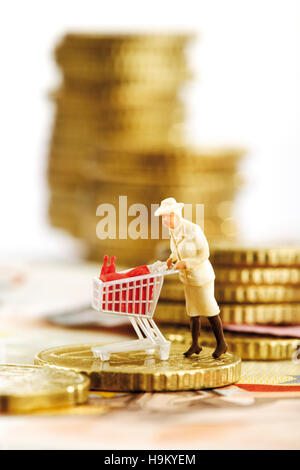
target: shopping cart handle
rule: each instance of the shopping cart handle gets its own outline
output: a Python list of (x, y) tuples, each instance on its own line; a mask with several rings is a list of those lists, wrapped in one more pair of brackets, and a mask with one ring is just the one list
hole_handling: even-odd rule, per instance
[(179, 272), (178, 268), (177, 270), (176, 270), (172, 268), (169, 269), (163, 272), (164, 275), (168, 275), (180, 273)]

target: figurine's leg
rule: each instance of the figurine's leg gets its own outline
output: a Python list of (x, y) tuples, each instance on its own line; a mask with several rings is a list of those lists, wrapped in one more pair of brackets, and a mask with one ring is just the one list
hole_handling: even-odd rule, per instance
[(188, 357), (195, 353), (195, 354), (199, 354), (203, 348), (198, 344), (200, 332), (200, 317), (198, 316), (193, 316), (195, 317), (190, 317), (190, 326), (192, 338), (192, 344), (188, 350), (183, 354), (187, 357)]
[(227, 346), (226, 341), (224, 336), (222, 322), (220, 318), (220, 315), (214, 315), (216, 316), (208, 317), (208, 319), (210, 323), (217, 342), (217, 346), (213, 354), (213, 357), (216, 358), (220, 357), (221, 355), (227, 351)]

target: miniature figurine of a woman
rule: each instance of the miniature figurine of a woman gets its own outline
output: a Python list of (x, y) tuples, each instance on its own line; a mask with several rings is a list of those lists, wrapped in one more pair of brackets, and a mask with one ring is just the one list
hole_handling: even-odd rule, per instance
[(176, 261), (174, 268), (180, 270), (179, 277), (184, 286), (187, 313), (190, 318), (190, 326), (192, 339), (192, 343), (190, 347), (184, 354), (188, 357), (194, 354), (199, 354), (203, 348), (199, 345), (200, 325), (200, 316), (204, 316), (208, 318), (217, 342), (216, 348), (213, 354), (213, 358), (218, 358), (227, 351), (227, 345), (224, 336), (222, 324), (219, 314), (220, 310), (214, 296), (214, 284), (215, 274), (209, 259), (209, 248), (207, 240), (200, 226), (185, 219), (182, 216), (183, 203), (177, 203), (174, 198), (167, 198), (162, 201), (160, 206), (155, 213), (156, 216), (162, 216), (163, 225), (169, 228), (171, 254), (167, 261), (166, 261), (168, 268)]

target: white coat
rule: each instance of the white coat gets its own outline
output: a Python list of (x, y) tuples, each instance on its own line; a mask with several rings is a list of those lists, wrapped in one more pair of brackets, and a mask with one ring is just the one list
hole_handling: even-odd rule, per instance
[(185, 219), (181, 218), (179, 223), (174, 229), (170, 229), (171, 240), (170, 238), (171, 255), (172, 261), (184, 261), (186, 265), (186, 269), (180, 270), (179, 276), (182, 283), (192, 286), (204, 286), (215, 279), (215, 274), (209, 259), (209, 248), (207, 240), (200, 226)]

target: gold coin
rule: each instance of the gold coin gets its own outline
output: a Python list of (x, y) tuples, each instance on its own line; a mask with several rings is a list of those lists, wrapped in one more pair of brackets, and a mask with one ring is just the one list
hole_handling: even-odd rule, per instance
[(235, 266), (275, 266), (279, 267), (281, 266), (285, 267), (290, 266), (300, 266), (300, 246), (272, 247), (260, 247), (238, 247), (230, 245), (232, 246), (216, 247), (216, 246), (211, 249), (211, 260), (214, 265)]
[(50, 188), (51, 189), (50, 200), (57, 201), (65, 201), (68, 203), (72, 203), (76, 202), (77, 205), (81, 205), (86, 202), (90, 200), (89, 196), (89, 192), (86, 188), (78, 186), (74, 186), (72, 189), (67, 185), (60, 187), (58, 185)]
[[(60, 108), (57, 109), (54, 125), (54, 133), (55, 141), (65, 141), (70, 145), (74, 144), (88, 138), (93, 139), (93, 143), (98, 144), (98, 148), (106, 147), (100, 144), (107, 135), (115, 148), (118, 144), (118, 136), (123, 134), (123, 140), (120, 141), (120, 145), (132, 145), (136, 141), (131, 137), (135, 130), (138, 138), (142, 134), (149, 139), (148, 133), (154, 141), (153, 145), (158, 145), (154, 139), (156, 134), (165, 136), (165, 141), (159, 145), (166, 146), (172, 137), (171, 133), (175, 126), (176, 131), (180, 129), (180, 125), (185, 116), (185, 110), (179, 107), (168, 114), (165, 113), (161, 114), (157, 111), (146, 113), (134, 112), (127, 120), (126, 113), (121, 113), (113, 118), (106, 121), (104, 117), (92, 116), (84, 116), (70, 112), (62, 112)], [(136, 144), (142, 144), (142, 140), (138, 139)], [(128, 135), (130, 137), (126, 143), (125, 137)], [(78, 133), (78, 138), (76, 139)]]
[(287, 304), (255, 304), (251, 305), (247, 304), (241, 305), (234, 304), (220, 305), (222, 319), (224, 323), (243, 324), (277, 324), (300, 325), (300, 304), (295, 303), (293, 304), (285, 303)]
[(148, 47), (144, 47), (140, 44), (129, 43), (121, 45), (123, 47), (95, 47), (86, 47), (83, 45), (75, 45), (65, 44), (58, 44), (55, 49), (55, 57), (61, 62), (68, 59), (87, 61), (91, 60), (103, 62), (112, 66), (116, 64), (122, 64), (126, 61), (132, 62), (141, 60), (157, 62), (163, 58), (165, 61), (169, 61), (182, 58), (185, 53), (185, 49), (184, 44), (172, 44), (170, 43), (168, 47), (151, 47), (150, 42)]
[(86, 376), (70, 371), (59, 370), (48, 367), (44, 367), (23, 365), (0, 365), (0, 412), (21, 413), (48, 408), (70, 406), (86, 402), (88, 398), (89, 380)]
[(86, 190), (94, 185), (92, 183), (85, 180), (81, 177), (77, 175), (75, 176), (69, 173), (71, 172), (58, 171), (54, 168), (48, 165), (47, 180), (51, 188), (57, 188), (63, 191), (75, 191), (78, 187)]
[(64, 37), (62, 41), (55, 47), (55, 57), (94, 57), (97, 61), (102, 59), (113, 62), (115, 57), (132, 56), (136, 55), (141, 56), (145, 55), (146, 57), (155, 53), (159, 56), (164, 56), (167, 58), (174, 56), (178, 56), (182, 55), (188, 42), (191, 40), (191, 37), (173, 37), (157, 38), (148, 36), (148, 38), (137, 37), (113, 37), (107, 38), (101, 37), (87, 38), (87, 35), (83, 40), (77, 36), (77, 39), (73, 36), (72, 40), (68, 37)]
[(92, 389), (115, 391), (137, 391), (154, 392), (188, 390), (221, 387), (238, 381), (240, 377), (241, 361), (237, 356), (227, 353), (222, 356), (218, 360), (214, 360), (212, 356), (213, 349), (205, 348), (198, 357), (186, 358), (182, 355), (186, 348), (182, 344), (176, 343), (171, 346), (170, 358), (166, 361), (161, 361), (157, 354), (149, 355), (144, 352), (136, 352), (112, 354), (109, 362), (102, 362), (94, 357), (91, 350), (96, 344), (66, 346), (49, 349), (38, 354), (35, 361), (37, 364), (61, 367), (83, 373), (89, 376)]
[(282, 267), (278, 268), (240, 268), (218, 267), (218, 265), (215, 269), (216, 278), (219, 283), (234, 284), (295, 284), (300, 285), (300, 268), (286, 268)]
[(50, 100), (58, 101), (63, 98), (66, 102), (70, 100), (74, 103), (88, 103), (92, 101), (97, 104), (108, 106), (110, 103), (113, 107), (129, 105), (129, 107), (136, 106), (140, 107), (143, 105), (149, 106), (149, 104), (158, 103), (165, 103), (178, 102), (179, 89), (176, 83), (162, 86), (158, 83), (153, 87), (148, 83), (137, 83), (127, 82), (96, 84), (92, 84), (88, 88), (83, 84), (66, 82), (59, 89), (49, 92), (48, 96)]
[[(182, 80), (173, 76), (166, 80), (162, 81), (158, 80), (151, 82), (140, 80), (141, 81), (116, 78), (101, 82), (92, 81), (88, 82), (88, 87), (86, 81), (78, 79), (74, 80), (68, 77), (64, 77), (63, 85), (65, 90), (77, 90), (81, 93), (86, 93), (87, 91), (96, 92), (103, 89), (112, 89), (117, 90), (120, 86), (120, 91), (126, 90), (124, 91), (127, 96), (126, 100), (131, 104), (130, 98), (130, 94), (133, 89), (136, 90), (137, 95), (134, 99), (138, 100), (138, 93), (141, 93), (140, 90), (144, 90), (151, 89), (151, 94), (160, 95), (167, 96), (171, 91), (177, 95), (182, 85)], [(147, 99), (147, 103), (149, 103), (149, 99)]]
[(153, 184), (145, 185), (138, 182), (135, 184), (122, 183), (102, 182), (98, 181), (98, 175), (94, 175), (94, 181), (96, 185), (98, 182), (97, 196), (99, 201), (104, 201), (118, 204), (120, 195), (127, 195), (128, 199), (128, 204), (146, 202), (150, 204), (160, 203), (162, 199), (167, 198), (170, 194), (179, 201), (185, 200), (185, 204), (199, 203), (203, 204), (217, 200), (219, 201), (227, 200), (235, 194), (236, 189), (232, 187), (232, 179), (226, 186), (226, 180), (223, 189), (222, 185), (211, 188), (207, 187), (204, 191), (200, 186), (181, 186), (173, 184), (165, 185)]
[(108, 162), (112, 160), (116, 160), (126, 164), (130, 161), (130, 165), (151, 166), (163, 165), (164, 167), (170, 165), (181, 165), (183, 169), (185, 166), (190, 167), (197, 165), (221, 171), (233, 162), (237, 163), (245, 154), (245, 149), (228, 147), (193, 147), (186, 145), (168, 145), (166, 148), (146, 150), (141, 146), (134, 144), (130, 147), (123, 147), (119, 146), (115, 149), (101, 150), (101, 160)]
[(108, 144), (116, 146), (120, 140), (120, 145), (132, 145), (133, 142), (142, 143), (144, 138), (147, 144), (146, 148), (156, 146), (166, 146), (172, 137), (170, 134), (175, 130), (181, 137), (181, 123), (183, 115), (179, 116), (175, 113), (165, 117), (161, 115), (153, 120), (151, 116), (134, 116), (133, 120), (123, 118), (117, 121), (109, 121), (94, 119), (81, 119), (73, 118), (69, 115), (58, 115), (55, 121), (53, 133), (52, 143), (62, 142), (74, 152), (77, 143), (83, 145), (86, 140), (89, 145), (97, 146), (96, 150)]
[[(239, 324), (259, 324), (264, 325), (268, 324), (279, 325), (285, 324), (292, 325), (300, 325), (300, 304), (290, 304), (246, 304), (242, 305), (236, 304), (219, 304), (221, 316), (224, 323)], [(181, 325), (189, 325), (189, 318), (186, 312), (185, 302), (175, 302), (162, 300), (158, 302), (155, 312), (155, 317), (158, 322)], [(201, 323), (208, 326), (208, 321), (206, 317), (201, 317)]]
[[(284, 339), (275, 337), (244, 334), (235, 334), (226, 332), (225, 336), (229, 351), (240, 356), (242, 360), (278, 360), (291, 360), (300, 343), (300, 338), (288, 338)], [(161, 330), (167, 339), (175, 343), (177, 342), (186, 346), (190, 344), (191, 340), (191, 336), (189, 330), (186, 328), (165, 328)], [(214, 335), (207, 331), (201, 331), (200, 343), (204, 346), (209, 347), (215, 347), (216, 341)]]
[(267, 303), (296, 302), (300, 302), (300, 287), (275, 285), (269, 286), (251, 286), (241, 285), (233, 286), (229, 285), (215, 284), (215, 294), (217, 301), (224, 303)]
[(134, 107), (132, 106), (127, 106), (123, 108), (119, 107), (102, 107), (99, 103), (95, 102), (88, 106), (83, 106), (78, 103), (74, 105), (62, 99), (57, 104), (56, 115), (58, 119), (69, 119), (75, 122), (83, 122), (87, 123), (96, 121), (99, 128), (105, 124), (111, 127), (116, 125), (116, 123), (121, 123), (125, 127), (128, 120), (127, 127), (131, 126), (141, 120), (140, 126), (148, 122), (159, 122), (165, 119), (168, 123), (171, 117), (173, 121), (178, 121), (184, 118), (184, 109), (182, 105), (176, 101), (168, 103), (150, 103), (146, 106), (142, 105)]
[[(201, 177), (212, 176), (217, 180), (225, 173), (225, 176), (236, 169), (237, 163), (234, 158), (224, 159), (223, 166), (221, 161), (220, 165), (212, 160), (208, 161), (199, 157), (193, 162), (186, 162), (183, 155), (181, 162), (180, 159), (172, 161), (164, 158), (163, 154), (156, 154), (156, 156), (149, 157), (148, 162), (141, 154), (139, 159), (132, 159), (128, 153), (128, 159), (114, 157), (111, 153), (111, 159), (107, 160), (107, 155), (100, 151), (92, 154), (93, 160), (89, 163), (96, 169), (106, 172), (107, 175), (111, 175), (113, 171), (119, 171), (121, 170), (130, 175), (130, 171), (142, 180), (150, 180), (150, 174), (155, 174), (162, 181), (164, 177), (171, 180), (173, 174), (173, 180), (183, 173), (186, 174), (194, 173), (195, 177), (199, 178), (201, 184)], [(235, 175), (231, 175), (233, 179)]]
[(71, 63), (63, 64), (62, 70), (65, 81), (81, 82), (85, 82), (89, 85), (91, 83), (114, 83), (118, 81), (131, 81), (137, 83), (144, 83), (148, 84), (157, 82), (165, 87), (166, 83), (173, 87), (175, 83), (179, 86), (185, 81), (192, 79), (193, 75), (189, 69), (175, 66), (170, 67), (167, 65), (152, 68), (150, 64), (146, 67), (143, 67), (142, 64), (137, 64), (140, 66), (127, 68), (126, 67), (114, 70), (112, 67), (102, 70), (100, 66), (101, 62), (96, 66), (82, 67), (81, 63), (73, 64)]
[(139, 74), (141, 70), (158, 71), (175, 70), (179, 73), (185, 72), (189, 69), (184, 48), (178, 48), (166, 54), (165, 51), (152, 49), (144, 50), (133, 49), (121, 53), (115, 52), (106, 55), (106, 51), (92, 50), (87, 51), (85, 48), (70, 48), (67, 50), (55, 49), (55, 57), (57, 65), (63, 70), (69, 69), (75, 70), (81, 67), (90, 72), (95, 70), (102, 77), (107, 76), (107, 82), (111, 81), (112, 77), (117, 76), (122, 80), (125, 73), (126, 77), (128, 73)]
[[(147, 113), (156, 114), (160, 111), (166, 114), (169, 112), (178, 116), (183, 116), (183, 107), (179, 100), (175, 96), (171, 99), (155, 98), (157, 97), (140, 99), (140, 101), (130, 103), (125, 101), (124, 105), (121, 105), (121, 102), (113, 103), (114, 97), (106, 100), (102, 99), (101, 100), (91, 94), (91, 98), (79, 97), (73, 98), (70, 93), (56, 95), (52, 93), (51, 99), (57, 106), (62, 115), (69, 115), (77, 119), (81, 118), (90, 119), (105, 119), (106, 112), (108, 119), (112, 122), (118, 119), (132, 118), (131, 113), (138, 113), (142, 116)], [(122, 96), (118, 98), (121, 100)]]
[(101, 74), (106, 73), (110, 70), (112, 74), (128, 72), (129, 71), (124, 69), (137, 69), (136, 72), (139, 73), (141, 69), (152, 69), (162, 70), (167, 67), (181, 71), (187, 69), (187, 63), (185, 49), (184, 47), (179, 47), (166, 50), (162, 48), (148, 48), (128, 47), (120, 51), (115, 48), (110, 51), (103, 48), (96, 48), (90, 49), (82, 47), (64, 47), (56, 46), (54, 53), (56, 62), (62, 69), (79, 67), (80, 66), (86, 69), (94, 70), (98, 69)]
[(78, 47), (112, 49), (122, 50), (128, 48), (136, 47), (145, 48), (149, 47), (162, 49), (163, 47), (167, 48), (174, 47), (181, 47), (195, 38), (194, 34), (149, 34), (110, 34), (76, 33), (68, 33), (63, 38), (59, 46), (62, 47)]
[[(79, 48), (74, 49), (69, 49), (68, 51), (56, 50), (56, 62), (63, 70), (70, 69), (74, 70), (78, 67), (83, 67), (85, 71), (89, 70), (91, 73), (96, 71), (101, 76), (107, 75), (110, 79), (109, 72), (113, 75), (118, 74), (122, 75), (130, 70), (134, 73), (139, 73), (141, 68), (144, 70), (164, 70), (168, 68), (176, 70), (180, 72), (187, 70), (187, 65), (184, 50), (179, 50), (173, 54), (167, 54), (153, 50), (128, 51), (128, 53), (116, 54), (109, 56), (99, 53), (99, 51), (87, 51)], [(70, 53), (71, 50), (76, 53)]]
[(133, 107), (149, 106), (149, 103), (153, 103), (157, 102), (162, 104), (173, 103), (177, 101), (178, 90), (177, 87), (170, 87), (166, 89), (156, 90), (149, 86), (141, 84), (139, 86), (128, 83), (115, 85), (104, 85), (100, 87), (93, 87), (88, 89), (71, 86), (67, 87), (64, 85), (57, 90), (49, 92), (48, 96), (51, 101), (58, 102), (62, 101), (73, 106), (82, 107), (96, 106), (105, 107), (109, 106), (113, 108), (126, 106)]
[[(66, 132), (74, 133), (78, 131), (79, 136), (89, 136), (94, 139), (94, 143), (101, 144), (100, 137), (108, 133), (130, 133), (134, 132), (148, 134), (153, 134), (157, 132), (159, 136), (164, 130), (165, 136), (165, 143), (167, 143), (167, 134), (170, 130), (172, 126), (180, 125), (184, 118), (184, 109), (174, 110), (168, 114), (160, 113), (157, 111), (153, 112), (141, 113), (137, 111), (130, 114), (122, 113), (113, 117), (108, 113), (107, 120), (103, 115), (95, 116), (83, 116), (82, 112), (80, 117), (71, 110), (66, 113), (59, 108), (57, 112), (56, 123), (56, 128), (60, 127), (61, 129), (66, 128)], [(96, 137), (99, 132), (98, 139)]]
[(167, 166), (163, 169), (156, 168), (154, 165), (152, 169), (149, 168), (124, 166), (118, 163), (114, 165), (105, 165), (101, 161), (92, 163), (86, 167), (86, 174), (91, 176), (100, 181), (110, 181), (116, 183), (124, 183), (152, 185), (154, 180), (157, 183), (169, 185), (176, 180), (180, 186), (197, 186), (201, 187), (201, 191), (207, 191), (218, 190), (230, 187), (238, 189), (243, 181), (242, 177), (238, 174), (233, 173), (229, 170), (222, 173), (211, 171), (199, 170), (191, 168), (173, 165)]
[[(297, 286), (281, 285), (237, 285), (223, 284), (215, 283), (215, 296), (217, 301), (221, 303), (252, 303), (257, 304), (262, 303), (266, 303), (300, 302), (300, 290)], [(161, 298), (168, 300), (181, 301), (185, 300), (184, 285), (178, 280), (168, 280), (164, 284), (161, 293)]]
[[(116, 144), (125, 145), (132, 145), (133, 142), (144, 144), (145, 148), (149, 148), (165, 146), (169, 143), (170, 133), (174, 127), (174, 121), (167, 120), (163, 126), (158, 127), (155, 122), (151, 124), (151, 127), (139, 129), (130, 128), (100, 129), (94, 125), (86, 126), (84, 123), (82, 127), (79, 123), (67, 123), (63, 121), (56, 123), (53, 132), (53, 136), (51, 140), (51, 145), (59, 145), (59, 148), (64, 150), (65, 156), (80, 157), (84, 154), (86, 159), (89, 154), (86, 148), (91, 148), (98, 151), (100, 146), (116, 146)], [(176, 136), (177, 140), (182, 136), (182, 127), (176, 123), (175, 127), (177, 134)], [(76, 146), (79, 146), (79, 151), (76, 152)]]

